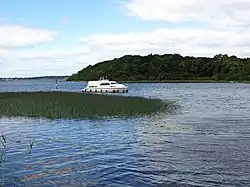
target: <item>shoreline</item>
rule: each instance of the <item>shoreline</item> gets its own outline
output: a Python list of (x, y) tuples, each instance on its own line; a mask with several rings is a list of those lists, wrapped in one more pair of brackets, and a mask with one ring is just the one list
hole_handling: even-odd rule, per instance
[[(139, 80), (135, 81), (129, 80), (114, 80), (121, 83), (235, 83), (250, 84), (250, 80), (239, 81), (235, 81), (217, 80), (204, 80), (200, 79), (202, 80)], [(62, 78), (58, 78), (58, 80), (63, 80), (67, 82), (87, 82), (89, 81), (83, 80), (69, 80)], [(0, 78), (0, 82), (15, 80), (34, 80), (32, 79), (21, 78), (17, 79), (11, 79), (7, 80), (2, 78)], [(36, 78), (36, 80), (41, 80), (45, 78), (43, 78)], [(52, 79), (54, 80), (56, 78), (49, 78), (47, 79)]]
[(120, 81), (118, 82), (125, 83), (228, 83), (227, 81), (223, 81), (207, 80), (143, 80), (139, 81)]
[[(119, 80), (116, 82), (125, 83), (242, 83), (249, 84), (250, 82), (250, 81), (229, 81), (221, 80), (217, 81), (215, 80), (146, 80), (132, 81), (126, 80), (128, 81), (119, 81)], [(77, 80), (65, 80), (68, 82), (87, 82), (89, 81)]]

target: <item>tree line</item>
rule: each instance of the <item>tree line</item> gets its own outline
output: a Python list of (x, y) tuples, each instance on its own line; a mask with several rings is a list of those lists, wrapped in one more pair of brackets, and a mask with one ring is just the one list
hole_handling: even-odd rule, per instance
[(153, 81), (176, 80), (203, 80), (226, 81), (250, 81), (250, 58), (239, 58), (235, 56), (231, 56), (219, 54), (212, 57), (198, 57), (186, 56), (184, 57), (179, 54), (167, 54), (161, 55), (155, 54), (151, 54), (146, 56), (134, 55), (126, 55), (120, 58), (114, 58), (116, 59), (101, 62), (94, 65), (90, 65), (69, 77), (67, 81), (86, 81), (99, 79), (99, 77), (108, 76), (109, 79), (120, 81)]

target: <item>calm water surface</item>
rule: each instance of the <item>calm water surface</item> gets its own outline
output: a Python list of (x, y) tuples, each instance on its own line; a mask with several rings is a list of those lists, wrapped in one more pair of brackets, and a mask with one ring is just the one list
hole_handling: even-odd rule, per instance
[[(162, 84), (127, 84), (130, 88), (129, 95), (158, 98), (176, 101), (182, 107), (173, 113), (154, 117), (126, 120), (58, 120), (15, 118), (0, 118), (0, 133), (4, 133), (7, 138), (7, 151), (3, 162), (0, 166), (0, 182), (7, 186), (55, 186), (68, 184), (74, 186), (124, 186), (250, 186), (250, 85), (244, 84)], [(0, 82), (0, 91), (34, 91), (55, 90), (55, 80), (19, 80), (15, 81)], [(87, 84), (61, 81), (58, 86), (58, 90), (69, 91), (79, 91)], [(29, 143), (35, 140), (31, 154), (28, 154)]]

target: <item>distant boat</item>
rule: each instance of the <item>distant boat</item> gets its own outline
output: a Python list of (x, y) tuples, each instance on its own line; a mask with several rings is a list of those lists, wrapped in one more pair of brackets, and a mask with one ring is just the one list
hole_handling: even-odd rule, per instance
[(88, 81), (87, 87), (82, 90), (82, 92), (94, 92), (115, 93), (123, 93), (128, 92), (128, 87), (115, 81), (110, 81), (109, 79), (102, 77), (97, 81)]

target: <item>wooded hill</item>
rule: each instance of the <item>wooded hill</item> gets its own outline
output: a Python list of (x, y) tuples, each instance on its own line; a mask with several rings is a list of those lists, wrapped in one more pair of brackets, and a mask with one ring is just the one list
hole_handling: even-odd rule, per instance
[(86, 81), (99, 79), (99, 77), (106, 76), (110, 79), (121, 81), (153, 81), (176, 80), (194, 80), (237, 81), (250, 81), (250, 58), (237, 58), (236, 56), (220, 55), (222, 54), (217, 55), (212, 58), (204, 57), (196, 57), (186, 56), (184, 57), (178, 54), (151, 55), (151, 54), (146, 56), (132, 55), (127, 55), (120, 58), (115, 58), (115, 59), (98, 63), (92, 66), (90, 65), (75, 74), (74, 74), (67, 79), (69, 81)]

